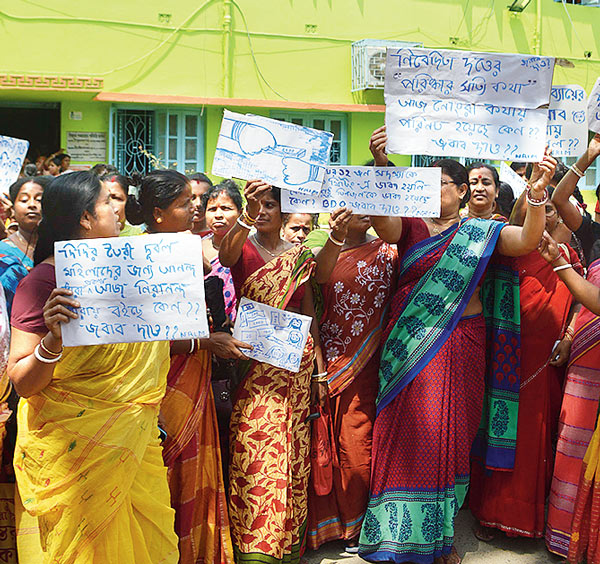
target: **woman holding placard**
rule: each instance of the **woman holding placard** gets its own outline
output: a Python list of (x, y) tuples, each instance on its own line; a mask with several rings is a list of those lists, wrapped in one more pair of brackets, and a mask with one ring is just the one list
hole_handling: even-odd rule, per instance
[(56, 288), (53, 251), (55, 242), (73, 239), (116, 237), (119, 232), (118, 218), (112, 206), (108, 190), (92, 172), (75, 172), (55, 179), (46, 188), (42, 202), (42, 217), (34, 259), (36, 266), (18, 287), (13, 305), (11, 346), (8, 373), (21, 399), (18, 410), (18, 433), (15, 454), (15, 469), (21, 505), (17, 515), (19, 557), (22, 562), (150, 563), (178, 563), (177, 537), (173, 529), (174, 518), (157, 430), (158, 411), (165, 389), (169, 360), (168, 343), (152, 342), (62, 348), (61, 325), (77, 317), (78, 302), (69, 290)]
[(473, 218), (490, 219), (507, 222), (508, 218), (497, 212), (497, 202), (500, 186), (500, 180), (497, 170), (491, 165), (484, 163), (473, 163), (467, 170), (469, 180), (470, 194), (468, 205), (468, 215)]
[[(172, 506), (176, 511), (175, 529), (179, 538), (180, 564), (194, 564), (199, 561), (206, 563), (234, 563), (226, 506), (217, 421), (211, 385), (212, 353), (224, 358), (246, 358), (239, 348), (246, 345), (237, 341), (227, 332), (215, 332), (207, 339), (171, 342), (171, 365), (167, 378), (167, 389), (161, 405), (159, 422), (166, 435), (163, 444), (163, 457), (168, 470)], [(190, 230), (193, 224), (194, 210), (191, 185), (185, 176), (175, 171), (157, 169), (142, 179), (138, 196), (130, 196), (126, 209), (127, 217), (132, 224), (145, 223), (149, 233), (175, 233)]]
[[(441, 168), (441, 217), (421, 219), (386, 217), (371, 217), (373, 225), (382, 240), (397, 244), (401, 258), (399, 287), (391, 302), (391, 318), (384, 333), (377, 412), (373, 435), (373, 465), (370, 500), (361, 531), (360, 555), (369, 561), (418, 562), (461, 562), (453, 546), (454, 518), (464, 500), (469, 482), (470, 451), (480, 423), (483, 404), (486, 412), (476, 450), (488, 467), (510, 468), (513, 461), (518, 397), (518, 314), (513, 304), (518, 291), (518, 277), (503, 265), (501, 255), (518, 256), (533, 251), (540, 242), (545, 224), (544, 205), (548, 198), (546, 189), (557, 161), (547, 155), (535, 168), (527, 195), (528, 211), (523, 228), (495, 221), (459, 218), (461, 205), (468, 200), (469, 183), (466, 170), (457, 162), (446, 158), (434, 164)], [(375, 131), (369, 144), (378, 167), (387, 165), (385, 127)], [(505, 361), (498, 364), (494, 354), (490, 363), (488, 398), (484, 401), (484, 377), (486, 361), (486, 323), (493, 353), (503, 353)]]
[[(298, 562), (303, 549), (307, 519), (307, 487), (310, 470), (309, 459), (310, 427), (307, 418), (310, 412), (311, 382), (315, 355), (312, 339), (309, 335), (298, 373), (293, 373), (261, 362), (251, 361), (237, 390), (231, 419), (230, 510), (232, 534), (238, 564), (251, 561)], [(280, 238), (282, 224), (279, 189), (257, 180), (248, 182), (245, 189), (247, 208), (221, 243), (219, 254), (221, 265), (230, 266), (238, 298), (244, 297), (274, 307), (314, 316), (312, 289), (307, 283), (315, 266), (313, 254), (303, 245), (294, 246)], [(316, 381), (313, 386), (315, 395), (325, 385)], [(345, 235), (334, 230), (332, 236), (343, 239)], [(251, 234), (252, 226), (257, 231)]]

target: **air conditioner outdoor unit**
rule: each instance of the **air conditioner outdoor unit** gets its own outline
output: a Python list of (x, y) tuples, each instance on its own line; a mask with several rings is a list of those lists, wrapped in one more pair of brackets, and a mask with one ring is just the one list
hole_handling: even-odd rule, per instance
[(417, 42), (395, 41), (369, 39), (365, 39), (352, 43), (351, 49), (352, 71), (352, 91), (371, 89), (383, 89), (384, 85), (386, 54), (386, 50), (388, 47), (400, 49), (414, 47), (420, 47), (424, 44)]

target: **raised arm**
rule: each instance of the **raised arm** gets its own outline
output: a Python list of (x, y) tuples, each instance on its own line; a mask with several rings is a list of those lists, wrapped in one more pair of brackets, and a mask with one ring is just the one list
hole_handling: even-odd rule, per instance
[(64, 289), (54, 289), (44, 307), (44, 319), (49, 331), (44, 334), (30, 333), (13, 327), (11, 333), (11, 343), (8, 364), (8, 375), (18, 395), (26, 398), (40, 392), (51, 382), (56, 363), (60, 360), (62, 353), (62, 342), (61, 323), (66, 323), (71, 319), (77, 318), (78, 314), (70, 309), (80, 307), (79, 302), (72, 298), (72, 292)]
[(346, 239), (348, 228), (348, 224), (352, 216), (352, 211), (345, 208), (340, 208), (332, 213), (329, 220), (330, 232), (329, 236), (324, 246), (319, 249), (313, 249), (316, 259), (316, 267), (314, 275), (315, 281), (319, 284), (323, 284), (328, 281), (336, 265), (341, 250)]
[(561, 253), (556, 242), (546, 232), (541, 242), (539, 252), (546, 261), (551, 264), (559, 277), (569, 289), (575, 300), (595, 314), (600, 316), (600, 288), (589, 282), (579, 275)]
[(527, 202), (527, 210), (522, 228), (510, 225), (502, 229), (499, 239), (498, 250), (501, 254), (508, 256), (519, 256), (527, 254), (537, 248), (545, 228), (545, 205), (548, 195), (546, 188), (554, 174), (557, 162), (550, 154), (545, 154), (541, 162), (534, 165), (526, 196)]
[[(380, 238), (388, 243), (393, 244), (398, 242), (402, 233), (402, 219), (398, 217), (371, 216), (371, 223)], [(375, 166), (387, 166), (389, 160), (386, 153), (387, 135), (385, 125), (374, 131), (370, 139), (369, 147), (374, 159)]]
[(582, 221), (582, 216), (576, 207), (569, 200), (572, 195), (581, 176), (600, 154), (600, 134), (596, 134), (591, 140), (587, 149), (574, 165), (572, 166), (561, 180), (553, 193), (552, 200), (556, 206), (561, 217), (566, 225), (573, 231), (577, 231), (581, 225)]
[(251, 227), (255, 223), (260, 211), (262, 197), (271, 189), (270, 185), (260, 180), (247, 181), (244, 191), (244, 195), (247, 202), (245, 211), (223, 239), (220, 245), (219, 254), (219, 260), (222, 265), (226, 267), (231, 267), (237, 263), (242, 253), (242, 249), (250, 232)]

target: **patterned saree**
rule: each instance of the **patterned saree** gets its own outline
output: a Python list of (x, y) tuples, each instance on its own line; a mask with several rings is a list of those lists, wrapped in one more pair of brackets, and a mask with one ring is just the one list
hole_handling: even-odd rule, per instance
[(338, 539), (353, 539), (358, 536), (368, 500), (371, 463), (372, 428), (375, 417), (375, 402), (378, 386), (379, 351), (390, 295), (394, 290), (397, 256), (396, 250), (378, 238), (357, 247), (345, 250), (341, 253), (328, 283), (322, 286), (325, 309), (320, 325), (320, 334), (327, 362), (333, 445), (338, 463), (333, 466), (333, 490), (327, 495), (316, 495), (312, 480), (309, 489), (309, 518), (308, 547), (314, 550), (326, 542)]
[[(488, 269), (482, 289), (484, 312), (489, 315), (488, 334), (518, 349), (518, 342), (511, 343), (518, 326), (518, 308), (515, 304), (514, 278), (502, 269), (492, 273), (491, 257), (504, 224), (489, 220), (471, 219), (414, 245), (404, 255), (400, 268), (399, 288), (393, 301), (391, 318), (384, 336), (386, 340), (381, 359), (379, 394), (373, 437), (373, 464), (370, 499), (360, 535), (360, 556), (369, 561), (413, 562), (427, 564), (451, 552), (454, 534), (454, 519), (465, 498), (469, 479), (469, 452), (482, 418), (486, 357), (486, 322), (481, 314), (462, 318), (464, 310)], [(484, 426), (486, 463), (509, 464), (516, 432), (514, 403), (518, 403), (512, 381), (502, 381), (499, 388), (489, 376), (488, 418)]]
[[(564, 556), (570, 555), (569, 548), (571, 532), (584, 456), (592, 438), (596, 424), (600, 397), (600, 318), (583, 307), (577, 317), (560, 415), (555, 463), (550, 491), (545, 539), (549, 551)], [(600, 287), (600, 260), (592, 263), (588, 270), (588, 280)], [(592, 471), (588, 465), (587, 474)]]
[[(310, 379), (313, 369), (314, 354), (312, 340), (309, 336), (299, 371), (294, 373), (263, 363), (252, 361), (236, 393), (231, 419), (230, 514), (233, 544), (237, 563), (297, 563), (304, 548), (307, 516), (307, 489), (310, 470), (309, 459), (310, 427), (306, 419), (309, 413), (310, 395)], [(283, 253), (248, 276), (241, 288), (241, 295), (270, 306), (284, 309), (297, 289), (308, 280), (314, 266), (313, 254), (303, 246), (297, 246)]]
[(212, 358), (208, 351), (200, 351), (193, 355), (176, 355), (171, 357), (171, 365), (167, 380), (167, 391), (161, 404), (160, 421), (167, 435), (163, 445), (163, 459), (167, 467), (172, 506), (176, 511), (175, 530), (179, 538), (180, 564), (233, 564), (233, 556), (222, 467), (216, 414), (211, 385)]

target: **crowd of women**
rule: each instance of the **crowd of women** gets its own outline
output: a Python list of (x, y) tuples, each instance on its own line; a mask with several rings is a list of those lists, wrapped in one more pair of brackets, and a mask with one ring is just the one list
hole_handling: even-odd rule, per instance
[[(454, 521), (461, 507), (469, 507), (476, 520), (473, 533), (484, 542), (502, 534), (546, 539), (547, 548), (574, 563), (600, 564), (600, 424), (600, 226), (573, 197), (580, 178), (600, 154), (600, 135), (595, 136), (578, 162), (568, 169), (547, 153), (540, 163), (512, 163), (527, 179), (527, 189), (516, 201), (492, 165), (474, 162), (467, 170), (456, 160), (442, 159), (432, 165), (441, 169), (441, 212), (438, 218), (367, 217), (342, 208), (331, 213), (328, 229), (318, 227), (318, 215), (281, 213), (279, 189), (260, 180), (248, 181), (242, 193), (232, 179), (213, 185), (208, 177), (160, 169), (132, 180), (103, 165), (88, 171), (22, 178), (10, 187), (12, 229), (0, 245), (0, 332), (2, 460), (0, 471), (0, 557), (4, 562), (39, 563), (292, 563), (327, 542), (343, 539), (347, 551), (372, 562), (459, 563), (460, 557), (454, 545)], [(61, 326), (78, 317), (79, 297), (56, 285), (53, 244), (63, 240), (185, 232), (202, 236), (204, 276), (210, 337), (196, 340), (62, 347)], [(247, 357), (251, 346), (232, 337), (238, 300), (243, 297), (313, 318), (299, 370), (293, 373)], [(369, 143), (375, 166), (389, 166), (384, 126), (374, 132)]]

